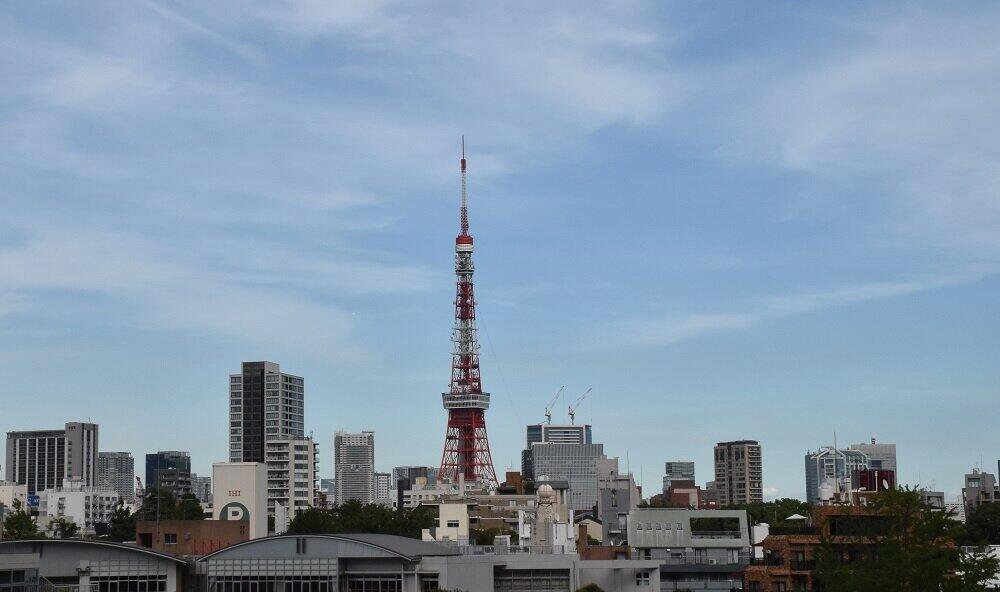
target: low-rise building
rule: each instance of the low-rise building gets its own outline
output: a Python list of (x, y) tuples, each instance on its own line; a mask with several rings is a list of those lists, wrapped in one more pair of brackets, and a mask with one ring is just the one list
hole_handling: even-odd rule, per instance
[(94, 534), (96, 524), (107, 524), (120, 499), (119, 495), (114, 489), (84, 485), (82, 481), (65, 479), (62, 487), (45, 490), (39, 493), (39, 524), (45, 528), (54, 518), (64, 518), (73, 521), (83, 534)]
[(739, 510), (696, 510), (672, 508), (639, 508), (631, 512), (628, 519), (628, 544), (640, 558), (659, 562), (660, 590), (715, 590), (720, 591), (743, 590), (743, 574), (750, 561), (750, 540), (747, 512)]
[(582, 560), (575, 554), (537, 553), (526, 547), (467, 546), (420, 541), (392, 535), (368, 534), (340, 534), (336, 535), (288, 535), (267, 537), (238, 544), (202, 557), (194, 563), (201, 590), (250, 589), (293, 589), (392, 592), (434, 590), (466, 590), (480, 592), (530, 591), (571, 592), (591, 583), (609, 591), (624, 592), (648, 592), (659, 589), (657, 562), (644, 560)]
[(994, 475), (975, 469), (970, 473), (965, 475), (964, 486), (962, 491), (965, 515), (970, 515), (982, 504), (1000, 501), (1000, 488)]
[(183, 583), (189, 576), (189, 566), (187, 560), (173, 555), (130, 545), (91, 540), (73, 539), (42, 539), (0, 542), (0, 582), (12, 582), (10, 587), (3, 586), (9, 592), (35, 592), (40, 590), (93, 591), (99, 592), (122, 591), (179, 592), (183, 590)]
[(814, 589), (813, 575), (819, 551), (824, 542), (841, 547), (845, 557), (854, 559), (866, 555), (866, 539), (855, 536), (845, 536), (860, 513), (866, 512), (865, 506), (832, 505), (815, 507), (810, 521), (803, 521), (802, 525), (775, 529), (759, 544), (763, 551), (763, 558), (746, 569), (746, 583), (748, 592), (777, 592)]
[(136, 544), (141, 547), (178, 555), (204, 555), (240, 542), (249, 540), (249, 521), (208, 520), (162, 520), (160, 521), (138, 521), (136, 525)]

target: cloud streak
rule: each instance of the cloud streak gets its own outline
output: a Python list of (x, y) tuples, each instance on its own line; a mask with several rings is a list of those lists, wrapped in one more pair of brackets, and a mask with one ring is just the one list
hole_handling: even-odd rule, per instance
[(774, 320), (891, 298), (900, 297), (927, 291), (975, 283), (1000, 272), (996, 266), (980, 265), (952, 273), (893, 281), (858, 283), (838, 285), (815, 291), (805, 291), (789, 295), (768, 296), (749, 302), (741, 309), (734, 311), (714, 312), (654, 318), (650, 320), (628, 320), (607, 330), (602, 338), (586, 340), (599, 345), (602, 349), (661, 347), (705, 336), (734, 331), (748, 330)]

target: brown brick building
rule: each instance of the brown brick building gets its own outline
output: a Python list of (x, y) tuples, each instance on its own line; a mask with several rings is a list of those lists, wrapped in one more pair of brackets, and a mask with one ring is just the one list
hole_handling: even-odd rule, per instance
[(136, 543), (140, 546), (177, 555), (203, 555), (249, 539), (249, 521), (203, 520), (162, 520), (158, 523), (154, 521), (139, 521), (136, 525)]
[(799, 527), (777, 529), (760, 544), (764, 551), (764, 558), (753, 562), (745, 571), (745, 592), (794, 592), (819, 590), (815, 587), (813, 578), (817, 558), (824, 540), (831, 542), (843, 563), (870, 557), (871, 545), (867, 539), (856, 535), (859, 530), (859, 521), (880, 520), (860, 506), (821, 506), (814, 509), (812, 522)]

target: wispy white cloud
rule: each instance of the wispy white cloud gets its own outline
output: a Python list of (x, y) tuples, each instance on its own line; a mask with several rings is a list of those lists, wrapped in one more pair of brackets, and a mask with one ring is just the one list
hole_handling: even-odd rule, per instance
[(966, 269), (937, 275), (899, 280), (835, 285), (822, 289), (783, 295), (772, 295), (746, 302), (735, 310), (650, 318), (642, 320), (628, 320), (605, 330), (601, 339), (588, 339), (587, 342), (606, 349), (666, 346), (683, 341), (714, 334), (751, 329), (769, 321), (841, 307), (978, 282), (1000, 271), (996, 265), (975, 265)]

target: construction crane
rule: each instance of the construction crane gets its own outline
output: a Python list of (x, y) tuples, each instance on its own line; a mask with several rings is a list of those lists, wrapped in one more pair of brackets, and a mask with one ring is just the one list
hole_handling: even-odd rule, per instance
[(575, 402), (568, 406), (568, 412), (570, 419), (572, 425), (575, 420), (575, 415), (576, 409), (579, 405), (592, 391), (592, 387), (586, 390)]
[(562, 394), (566, 386), (561, 386), (561, 387), (550, 402), (546, 407), (545, 411), (545, 415), (547, 419), (547, 424), (551, 424), (552, 413), (551, 413), (554, 406), (557, 401)]

